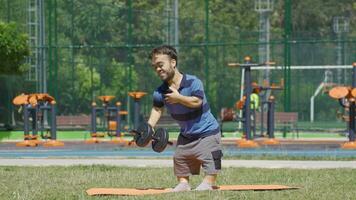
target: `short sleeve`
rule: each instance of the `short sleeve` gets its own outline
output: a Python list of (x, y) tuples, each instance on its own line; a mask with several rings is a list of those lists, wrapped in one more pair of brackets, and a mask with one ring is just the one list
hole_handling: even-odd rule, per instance
[(204, 99), (204, 90), (203, 85), (201, 81), (202, 80), (196, 79), (193, 82), (191, 88), (192, 86), (192, 88), (191, 96), (193, 96), (197, 97), (201, 99)]
[(162, 94), (157, 90), (155, 92), (154, 90), (153, 97), (153, 106), (156, 107), (163, 107), (164, 105)]

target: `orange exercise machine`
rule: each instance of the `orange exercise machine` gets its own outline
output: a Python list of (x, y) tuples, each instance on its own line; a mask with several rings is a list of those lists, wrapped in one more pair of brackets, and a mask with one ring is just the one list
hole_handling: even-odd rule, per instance
[(356, 128), (355, 124), (356, 110), (356, 105), (355, 101), (356, 95), (356, 62), (353, 63), (352, 74), (352, 86), (337, 86), (332, 88), (329, 92), (329, 96), (334, 99), (338, 100), (341, 106), (349, 110), (349, 115), (350, 116), (346, 117), (346, 121), (348, 121), (348, 133), (349, 141), (343, 144), (342, 147), (344, 149), (356, 149)]
[(140, 121), (140, 100), (147, 94), (146, 92), (138, 91), (132, 91), (134, 92), (129, 92), (128, 95), (134, 99), (134, 110), (135, 108), (134, 115), (134, 129), (137, 129), (139, 127)]
[(122, 122), (121, 117), (123, 115), (127, 115), (127, 111), (121, 111), (121, 102), (116, 102), (115, 106), (110, 106), (109, 102), (115, 98), (115, 96), (99, 96), (98, 99), (102, 101), (102, 107), (98, 107), (96, 103), (97, 102), (92, 102), (91, 125), (91, 138), (85, 142), (90, 144), (93, 143), (98, 143), (100, 142), (99, 137), (104, 137), (106, 133), (101, 133), (97, 132), (97, 116), (99, 112), (103, 112), (104, 116), (103, 120), (105, 125), (104, 125), (108, 136), (112, 138), (111, 142), (114, 143), (127, 143), (126, 141), (122, 139), (121, 122)]
[(244, 63), (229, 63), (228, 66), (233, 67), (237, 67), (242, 68), (245, 70), (244, 79), (244, 88), (245, 88), (243, 96), (244, 96), (243, 101), (239, 102), (237, 106), (243, 109), (243, 118), (239, 120), (243, 122), (243, 133), (246, 137), (241, 140), (237, 142), (238, 146), (242, 148), (254, 148), (260, 146), (253, 140), (253, 136), (251, 133), (251, 117), (250, 119), (251, 114), (250, 101), (251, 103), (250, 97), (253, 87), (252, 88), (251, 75), (251, 67), (255, 67), (268, 65), (272, 65), (275, 63), (269, 62), (257, 64), (258, 63), (252, 63), (252, 60), (250, 56), (246, 56), (244, 59)]
[[(24, 123), (24, 141), (17, 143), (16, 146), (23, 147), (34, 147), (41, 143), (38, 139), (38, 133), (40, 130), (42, 139), (48, 139), (43, 145), (47, 147), (60, 146), (64, 146), (64, 142), (57, 141), (56, 132), (56, 111), (55, 106), (56, 102), (54, 98), (48, 94), (44, 93), (38, 93), (34, 94), (23, 94), (16, 96), (13, 100), (13, 104), (21, 107), (23, 111)], [(44, 119), (46, 110), (50, 112), (50, 134), (43, 135), (44, 127)], [(32, 120), (32, 127), (30, 127), (30, 117)], [(32, 131), (32, 136), (30, 133), (30, 128)]]

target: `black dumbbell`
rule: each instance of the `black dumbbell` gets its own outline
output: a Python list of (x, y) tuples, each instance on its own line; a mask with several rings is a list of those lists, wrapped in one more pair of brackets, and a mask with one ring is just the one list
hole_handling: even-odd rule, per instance
[(156, 152), (161, 152), (166, 148), (167, 144), (168, 144), (172, 145), (173, 143), (169, 141), (169, 135), (167, 130), (162, 128), (157, 129), (157, 131), (153, 131), (155, 130), (147, 123), (141, 123), (137, 129), (138, 130), (133, 130), (130, 132), (134, 134), (134, 140), (138, 147), (144, 147), (148, 145), (148, 144), (152, 139), (152, 149)]

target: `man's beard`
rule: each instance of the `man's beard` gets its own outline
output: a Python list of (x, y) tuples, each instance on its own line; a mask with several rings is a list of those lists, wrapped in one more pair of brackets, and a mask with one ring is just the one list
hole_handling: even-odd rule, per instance
[(168, 75), (163, 79), (161, 79), (165, 82), (168, 82), (173, 79), (174, 75), (175, 75), (175, 71), (173, 70), (170, 71), (165, 73)]

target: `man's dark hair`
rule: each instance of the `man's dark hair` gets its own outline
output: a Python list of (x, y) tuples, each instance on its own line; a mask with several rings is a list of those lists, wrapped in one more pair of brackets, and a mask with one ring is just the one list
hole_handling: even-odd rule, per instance
[(169, 45), (164, 45), (157, 47), (152, 50), (150, 54), (149, 58), (152, 59), (154, 55), (159, 54), (163, 54), (167, 55), (172, 59), (176, 60), (177, 66), (178, 62), (178, 57), (177, 52), (175, 48)]

